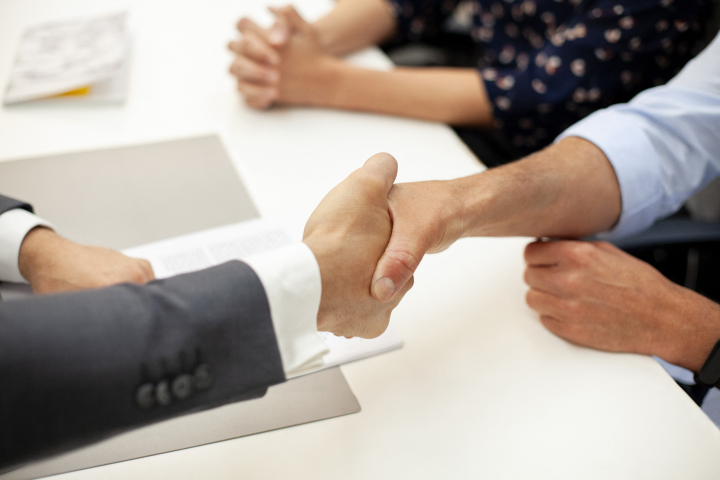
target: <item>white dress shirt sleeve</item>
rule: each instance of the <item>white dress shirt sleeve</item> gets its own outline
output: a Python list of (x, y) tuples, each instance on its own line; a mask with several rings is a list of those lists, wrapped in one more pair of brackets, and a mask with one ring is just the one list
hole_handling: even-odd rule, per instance
[(269, 304), (274, 328), (286, 377), (291, 378), (314, 371), (323, 366), (323, 357), (329, 350), (327, 346), (320, 338), (317, 331), (317, 318), (321, 296), (321, 282), (319, 266), (311, 250), (303, 242), (249, 257), (243, 260), (254, 270), (262, 282)]
[(53, 229), (55, 228), (52, 224), (29, 212), (23, 209), (18, 208), (6, 212), (0, 215), (0, 281), (20, 283), (26, 283), (26, 281), (20, 272), (18, 263), (20, 248), (25, 237), (30, 230), (38, 226), (44, 226)]
[(627, 104), (616, 105), (597, 112), (574, 125), (560, 135), (556, 141), (571, 136), (587, 139), (599, 147), (611, 162), (619, 183), (622, 199), (622, 211), (619, 221), (611, 231), (600, 235), (605, 238), (617, 238), (638, 232), (648, 227), (658, 219), (669, 215), (678, 210), (687, 199), (720, 174), (720, 34), (706, 49), (692, 61), (667, 85), (650, 89), (640, 94)]

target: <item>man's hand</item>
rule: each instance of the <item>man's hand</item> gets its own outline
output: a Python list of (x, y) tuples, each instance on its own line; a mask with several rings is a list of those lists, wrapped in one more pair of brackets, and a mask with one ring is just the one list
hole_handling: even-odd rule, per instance
[(243, 38), (229, 44), (229, 49), (237, 55), (229, 71), (237, 78), (238, 88), (249, 107), (263, 110), (276, 103), (316, 105), (325, 103), (336, 70), (342, 62), (324, 51), (313, 27), (302, 19), (291, 5), (280, 8), (270, 8), (276, 16), (276, 24), (269, 29), (263, 29), (248, 18), (241, 19), (237, 24)]
[(392, 237), (379, 262), (372, 278), (372, 294), (375, 299), (382, 302), (394, 299), (396, 292), (402, 291), (405, 284), (412, 277), (425, 253), (435, 253), (446, 249), (463, 235), (465, 228), (461, 223), (462, 193), (455, 188), (456, 183), (445, 181), (430, 181), (394, 185), (389, 195), (390, 214), (393, 222)]
[(720, 335), (720, 306), (696, 293), (672, 283), (651, 266), (604, 242), (557, 241), (553, 242), (535, 242), (528, 245), (525, 251), (526, 266), (525, 281), (531, 288), (527, 294), (527, 301), (530, 307), (537, 311), (543, 324), (556, 335), (577, 344), (608, 351), (638, 353), (658, 356), (672, 363), (697, 372)]
[(125, 282), (143, 284), (154, 279), (152, 268), (146, 260), (128, 257), (111, 249), (79, 245), (63, 238), (50, 229), (38, 227), (28, 233), (22, 243), (19, 256), (19, 266), (21, 274), (27, 279), (35, 293), (49, 293), (97, 288)]
[(381, 153), (372, 157), (359, 169), (328, 193), (310, 217), (305, 228), (303, 241), (311, 248), (319, 264), (322, 282), (322, 295), (318, 318), (318, 329), (332, 332), (338, 335), (373, 338), (383, 333), (387, 327), (391, 312), (413, 284), (412, 276), (395, 296), (392, 302), (379, 303), (372, 298), (369, 288), (374, 269), (388, 242), (392, 227), (388, 209), (388, 194), (397, 175), (397, 163), (390, 154)]
[(470, 176), (447, 181), (423, 182), (396, 185), (390, 193), (390, 205), (394, 228), (390, 243), (373, 276), (373, 296), (380, 301), (392, 297), (393, 288), (399, 289), (416, 269), (424, 254), (441, 251), (461, 237), (480, 236), (579, 237), (609, 229), (618, 219), (621, 208), (619, 185), (612, 166), (601, 150), (588, 140), (572, 137), (566, 139), (524, 159)]

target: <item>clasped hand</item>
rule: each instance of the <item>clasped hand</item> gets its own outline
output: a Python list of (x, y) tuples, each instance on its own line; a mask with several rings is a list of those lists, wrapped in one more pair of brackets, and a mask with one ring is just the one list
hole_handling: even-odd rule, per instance
[(389, 213), (388, 194), (393, 186), (397, 172), (397, 163), (392, 156), (382, 153), (372, 157), (359, 169), (328, 193), (310, 217), (305, 228), (303, 241), (311, 248), (319, 264), (322, 284), (322, 294), (318, 319), (318, 329), (349, 337), (355, 336), (373, 338), (384, 332), (387, 327), (391, 313), (413, 284), (412, 275), (398, 291), (391, 301), (379, 302), (371, 296), (370, 289), (371, 280), (377, 263), (386, 248), (393, 227)]
[(280, 8), (270, 8), (271, 12), (276, 16), (276, 23), (269, 29), (262, 28), (248, 18), (242, 18), (237, 25), (242, 37), (237, 41), (230, 42), (228, 48), (237, 55), (230, 68), (230, 72), (237, 78), (237, 87), (248, 106), (257, 109), (265, 109), (275, 103), (294, 104), (316, 104), (327, 95), (327, 86), (333, 71), (339, 60), (324, 51), (312, 26), (303, 20), (293, 7), (287, 6)]

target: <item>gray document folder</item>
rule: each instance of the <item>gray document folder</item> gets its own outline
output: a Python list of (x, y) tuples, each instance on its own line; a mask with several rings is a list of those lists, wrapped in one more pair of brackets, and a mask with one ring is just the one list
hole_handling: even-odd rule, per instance
[[(79, 242), (121, 249), (218, 226), (256, 218), (258, 212), (217, 136), (207, 136), (159, 143), (20, 160), (0, 163), (0, 193), (33, 204), (38, 214), (55, 224), (61, 234)], [(295, 379), (269, 389), (265, 397), (177, 418), (130, 432), (61, 456), (32, 464), (0, 476), (0, 480), (35, 478), (152, 455), (357, 412), (360, 406), (338, 367)]]
[[(63, 455), (35, 463), (0, 476), (1, 480), (24, 480), (52, 475), (211, 443), (238, 437), (358, 412), (360, 407), (338, 366), (309, 375), (293, 379), (285, 383), (270, 388), (263, 398), (228, 405), (207, 411), (184, 416), (132, 431)], [(272, 458), (274, 452), (268, 452), (268, 459)], [(243, 472), (238, 472), (238, 478), (243, 478)]]
[(258, 212), (217, 136), (207, 136), (165, 142), (20, 160), (0, 163), (0, 194), (33, 204), (37, 214), (55, 224), (61, 234), (80, 243), (123, 249), (175, 236), (258, 217)]

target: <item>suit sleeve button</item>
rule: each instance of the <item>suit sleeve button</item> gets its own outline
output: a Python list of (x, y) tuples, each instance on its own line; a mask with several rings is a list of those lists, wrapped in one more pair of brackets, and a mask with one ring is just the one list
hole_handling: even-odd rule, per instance
[(170, 404), (172, 400), (169, 383), (167, 380), (163, 380), (157, 384), (155, 394), (156, 400), (158, 405), (162, 406), (166, 406)]
[(182, 374), (176, 377), (172, 383), (172, 391), (175, 397), (179, 400), (183, 400), (188, 397), (193, 393), (193, 377), (188, 374)]
[(212, 370), (209, 365), (205, 364), (201, 364), (195, 368), (194, 373), (194, 385), (197, 390), (204, 390), (210, 387), (214, 381), (214, 376)]
[(152, 384), (148, 383), (139, 387), (136, 393), (136, 401), (139, 407), (145, 410), (151, 409), (155, 404), (155, 388)]

